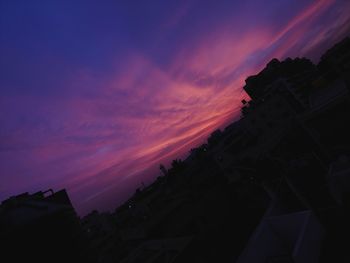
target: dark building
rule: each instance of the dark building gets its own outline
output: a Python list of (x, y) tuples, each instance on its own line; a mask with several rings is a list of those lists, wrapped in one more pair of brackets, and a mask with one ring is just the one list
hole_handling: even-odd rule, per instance
[(2, 202), (0, 209), (0, 226), (1, 258), (9, 260), (1, 262), (93, 262), (93, 256), (89, 254), (87, 240), (85, 237), (78, 218), (67, 194), (65, 190), (55, 192), (50, 190), (43, 192), (39, 192), (32, 194), (24, 193), (10, 198)]
[(277, 58), (271, 60), (261, 72), (256, 75), (251, 76), (246, 79), (246, 84), (243, 88), (252, 99), (257, 99), (264, 95), (267, 89), (269, 84), (280, 78), (288, 79), (293, 77), (302, 73), (306, 73), (315, 72), (316, 68), (314, 64), (309, 60), (305, 58), (300, 58), (292, 59), (288, 58), (281, 62)]
[(342, 76), (349, 80), (350, 66), (350, 38), (348, 37), (338, 43), (326, 52), (321, 58), (320, 62), (318, 66), (319, 69), (325, 77), (325, 78), (329, 80), (333, 80)]

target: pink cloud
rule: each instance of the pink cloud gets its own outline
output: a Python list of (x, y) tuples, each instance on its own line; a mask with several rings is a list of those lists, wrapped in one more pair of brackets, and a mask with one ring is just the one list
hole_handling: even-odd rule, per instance
[[(34, 107), (39, 112), (49, 113), (49, 117), (38, 115), (40, 125), (29, 123), (20, 129), (14, 124), (14, 131), (4, 144), (11, 152), (11, 147), (17, 147), (15, 155), (20, 155), (20, 147), (23, 151), (23, 164), (21, 169), (15, 169), (15, 164), (9, 163), (6, 169), (12, 172), (7, 175), (5, 188), (10, 192), (15, 188), (15, 173), (21, 173), (26, 186), (35, 189), (52, 183), (54, 188), (67, 187), (81, 213), (86, 212), (105, 196), (112, 196), (112, 191), (134, 188), (132, 181), (156, 176), (159, 163), (163, 162), (167, 163), (178, 156), (183, 156), (190, 148), (203, 142), (212, 131), (227, 124), (240, 116), (240, 101), (248, 96), (241, 90), (246, 77), (257, 72), (273, 57), (281, 58), (293, 54), (302, 55), (324, 40), (330, 29), (334, 30), (344, 23), (346, 16), (344, 11), (321, 29), (314, 31), (320, 17), (337, 1), (333, 0), (320, 0), (315, 2), (305, 8), (277, 31), (273, 31), (265, 25), (258, 25), (242, 33), (232, 31), (229, 25), (224, 25), (216, 31), (194, 37), (188, 45), (184, 45), (175, 53), (167, 66), (160, 66), (149, 56), (135, 49), (128, 51), (123, 58), (123, 67), (116, 58), (114, 72), (104, 75), (82, 67), (63, 80), (66, 87), (70, 87), (69, 96), (63, 96), (38, 103), (38, 98), (25, 97), (7, 98), (3, 100), (10, 105), (17, 103), (25, 104), (29, 114)], [(189, 12), (191, 6), (183, 6), (165, 26), (167, 28), (176, 26)], [(25, 160), (26, 153), (24, 147), (30, 152), (30, 158)], [(7, 158), (12, 157), (11, 153), (1, 153)], [(306, 38), (311, 31), (313, 37)]]

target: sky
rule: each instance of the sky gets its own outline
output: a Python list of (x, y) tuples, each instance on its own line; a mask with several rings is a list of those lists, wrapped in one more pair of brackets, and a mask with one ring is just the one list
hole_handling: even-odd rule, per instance
[(246, 77), (259, 71), (273, 58), (299, 57), (308, 56), (316, 63), (323, 51), (349, 33), (350, 0), (235, 0), (207, 1), (203, 0), (149, 1), (122, 1), (96, 0), (72, 1), (0, 0), (0, 200), (24, 192), (66, 188), (78, 213), (83, 215), (94, 209), (111, 210), (128, 198), (142, 182), (149, 183), (159, 174), (159, 163), (169, 164), (172, 159), (185, 156), (189, 149), (204, 142), (211, 132), (239, 118), (240, 101), (247, 96), (242, 89)]

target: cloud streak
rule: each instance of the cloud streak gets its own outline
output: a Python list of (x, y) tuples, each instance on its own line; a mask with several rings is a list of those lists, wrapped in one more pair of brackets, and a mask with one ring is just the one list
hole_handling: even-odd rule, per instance
[[(252, 9), (247, 12), (247, 6), (234, 2), (216, 6), (211, 13), (212, 4), (193, 1), (180, 3), (176, 12), (168, 18), (164, 15), (153, 18), (141, 28), (136, 17), (121, 17), (130, 23), (105, 19), (103, 24), (106, 34), (114, 34), (113, 25), (118, 22), (119, 30), (114, 38), (102, 36), (97, 44), (89, 49), (90, 54), (100, 54), (86, 61), (86, 50), (77, 50), (75, 55), (65, 49), (58, 49), (49, 43), (45, 51), (35, 60), (30, 52), (19, 58), (19, 51), (10, 48), (6, 43), (18, 42), (18, 39), (9, 40), (0, 46), (1, 54), (7, 53), (1, 67), (13, 70), (18, 76), (15, 80), (8, 75), (0, 77), (3, 91), (0, 100), (0, 121), (4, 124), (0, 131), (0, 155), (2, 174), (0, 188), (1, 198), (23, 191), (31, 191), (49, 188), (67, 188), (80, 214), (84, 214), (93, 208), (109, 209), (122, 201), (143, 181), (148, 182), (159, 174), (158, 167), (161, 162), (169, 163), (173, 158), (184, 155), (192, 147), (202, 142), (214, 130), (238, 118), (240, 101), (247, 96), (241, 89), (245, 78), (261, 69), (272, 57), (303, 56), (312, 52), (314, 59), (319, 55), (326, 42), (330, 45), (346, 34), (350, 4), (345, 1), (330, 0), (310, 1), (305, 0), (292, 12), (280, 9), (271, 2), (264, 7), (271, 20), (261, 15), (255, 1), (248, 1)], [(102, 24), (88, 30), (94, 36), (99, 36)], [(76, 39), (83, 48), (86, 39)], [(148, 36), (141, 31), (151, 29)], [(294, 1), (283, 0), (287, 5)], [(225, 10), (232, 8), (232, 15)], [(120, 41), (116, 46), (108, 45)], [(169, 8), (160, 6), (166, 12)], [(45, 76), (45, 82), (39, 79)], [(32, 19), (29, 13), (28, 20)]]

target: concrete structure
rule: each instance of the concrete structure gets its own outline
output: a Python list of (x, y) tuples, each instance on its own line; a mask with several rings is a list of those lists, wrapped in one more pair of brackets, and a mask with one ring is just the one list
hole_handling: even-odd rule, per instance
[(264, 263), (271, 262), (315, 263), (319, 262), (322, 241), (324, 234), (324, 229), (320, 223), (311, 211), (303, 211), (295, 213), (276, 216), (269, 216), (264, 218), (251, 237), (245, 249), (237, 261), (239, 263)]
[(333, 162), (330, 166), (328, 177), (330, 192), (335, 200), (340, 205), (344, 205), (349, 202), (350, 192), (350, 160), (349, 156), (341, 156), (337, 161)]

